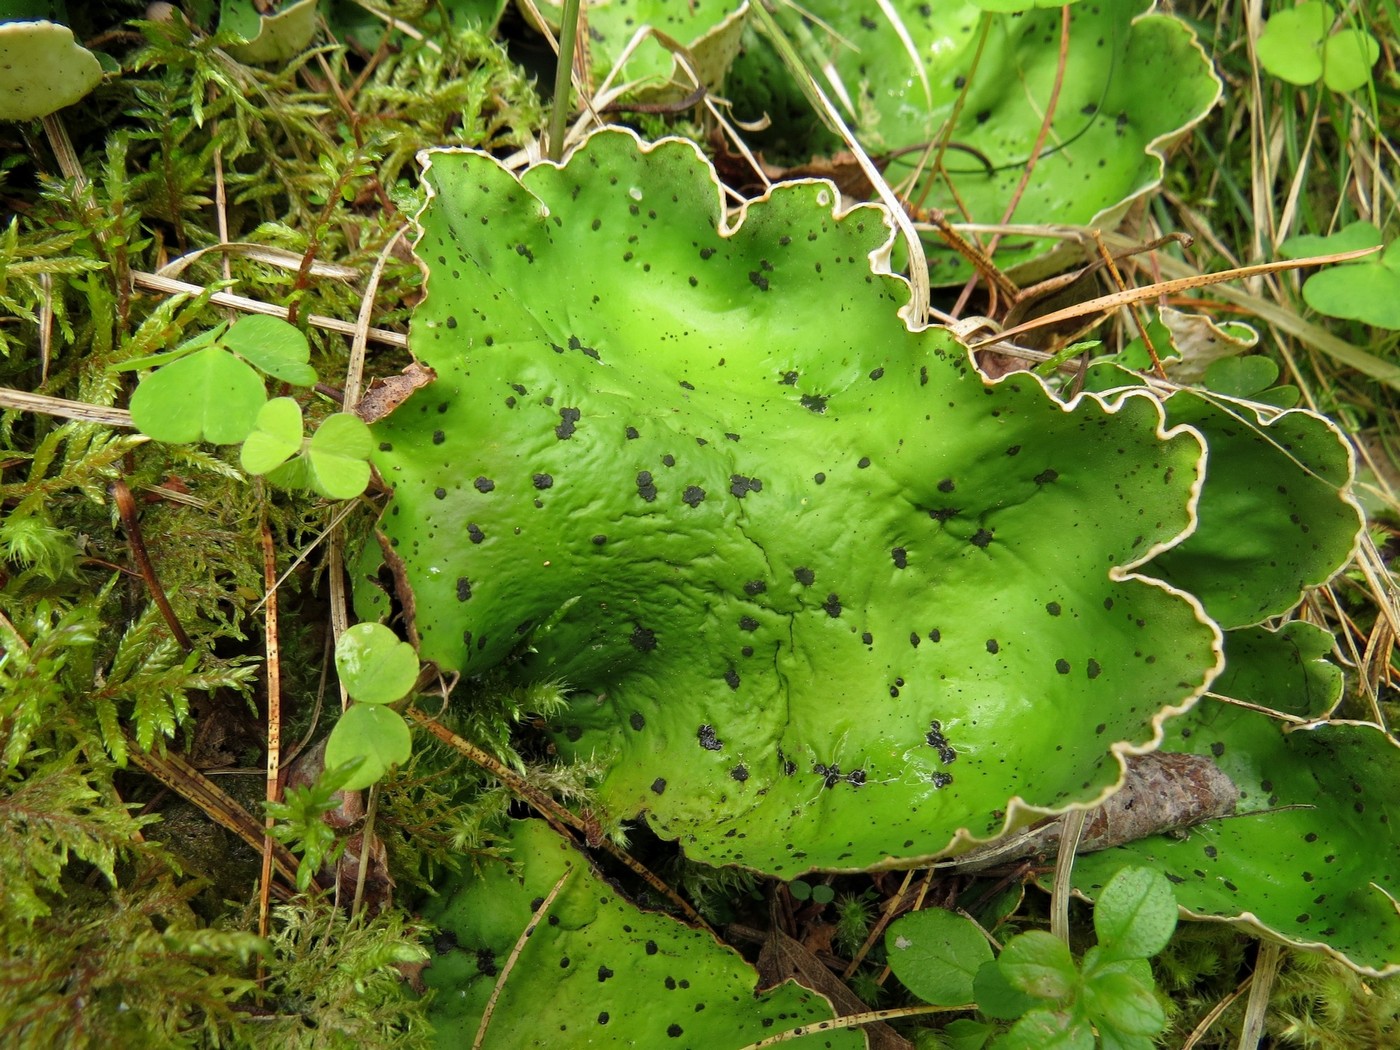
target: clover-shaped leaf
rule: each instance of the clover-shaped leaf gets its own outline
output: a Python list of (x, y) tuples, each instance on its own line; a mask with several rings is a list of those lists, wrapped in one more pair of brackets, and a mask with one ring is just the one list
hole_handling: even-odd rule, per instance
[(402, 699), (412, 688), (420, 671), (416, 651), (381, 623), (361, 623), (348, 628), (337, 641), (335, 655), (336, 670), (348, 694), (359, 703), (386, 704)]
[(235, 322), (222, 337), (222, 344), (248, 361), (266, 374), (297, 386), (313, 386), (317, 381), (316, 371), (308, 364), (310, 349), (306, 337), (294, 326), (279, 318), (263, 315), (247, 315)]
[(287, 488), (309, 488), (331, 499), (351, 499), (364, 491), (370, 479), (369, 457), (371, 446), (370, 429), (355, 415), (348, 413), (335, 413), (325, 418), (311, 438), (304, 451), (295, 458), (268, 471), (267, 476), (270, 481)]
[(131, 396), (130, 409), (135, 426), (154, 439), (175, 444), (206, 440), (215, 444), (234, 444), (251, 434), (266, 396), (263, 381), (252, 367), (219, 346), (211, 345), (163, 366), (141, 381)]
[[(867, 1045), (858, 1031), (822, 1030), (834, 1013), (827, 1000), (789, 981), (757, 994), (758, 973), (735, 952), (703, 930), (692, 929), (666, 915), (639, 909), (590, 869), (586, 859), (539, 820), (510, 821), (506, 842), (511, 862), (485, 856), (448, 879), (423, 912), (447, 934), (423, 979), (437, 993), (428, 1010), (440, 1044), (508, 1050), (529, 1045), (735, 1048), (802, 1024), (814, 1026), (811, 1034), (784, 1042), (796, 1048), (850, 1050)], [(494, 1004), (481, 1044), (473, 1044), (489, 1004)], [(501, 980), (508, 958), (516, 963)]]
[(1215, 672), (1218, 634), (1193, 601), (1130, 569), (1188, 531), (1202, 447), (1188, 427), (1165, 434), (1158, 402), (1137, 392), (1079, 399), (1071, 411), (1026, 374), (989, 386), (945, 330), (910, 331), (898, 317), (909, 287), (882, 269), (893, 233), (882, 209), (866, 205), (837, 216), (829, 182), (784, 185), (726, 225), (714, 173), (692, 145), (674, 139), (645, 147), (629, 132), (596, 132), (563, 166), (537, 165), (517, 178), (489, 156), (469, 151), (429, 153), (430, 201), (417, 250), (433, 270), (413, 324), (413, 351), (438, 377), (375, 426), (375, 462), (395, 496), (381, 524), (414, 607), (421, 657), (471, 675), (513, 659), (510, 677), (566, 681), (575, 692), (553, 727), (561, 756), (609, 756), (598, 799), (618, 816), (640, 814), (695, 855), (792, 877), (811, 867), (860, 868), (933, 855), (996, 835), (1044, 810), (1102, 797), (1121, 775), (1116, 750), (1150, 746), (1164, 713), (1187, 707)]
[(1373, 36), (1359, 28), (1343, 28), (1333, 31), (1336, 14), (1331, 5), (1317, 0), (1309, 0), (1271, 15), (1257, 43), (1256, 51), (1260, 64), (1271, 74), (1296, 85), (1309, 85), (1321, 80), (1334, 92), (1347, 92), (1362, 87), (1370, 81), (1372, 68), (1379, 57), (1379, 44)]
[[(1304, 299), (1315, 309), (1330, 316), (1359, 321), (1379, 327), (1400, 329), (1400, 242), (1393, 242), (1383, 252), (1370, 254), (1359, 260), (1328, 267), (1310, 276), (1303, 286)], [(1280, 254), (1287, 258), (1299, 258), (1382, 246), (1381, 232), (1371, 222), (1357, 221), (1328, 236), (1302, 235), (1289, 238), (1280, 245)]]
[(348, 791), (361, 790), (378, 781), (391, 767), (405, 763), (411, 755), (411, 733), (403, 717), (394, 710), (373, 703), (355, 703), (343, 712), (327, 739), (325, 753), (326, 768), (333, 769), (358, 759), (363, 761), (350, 773), (342, 788)]
[(257, 415), (253, 431), (246, 437), (240, 451), (240, 463), (245, 471), (255, 474), (267, 473), (286, 461), (301, 448), (303, 436), (303, 422), (300, 407), (292, 397), (279, 397), (265, 403)]

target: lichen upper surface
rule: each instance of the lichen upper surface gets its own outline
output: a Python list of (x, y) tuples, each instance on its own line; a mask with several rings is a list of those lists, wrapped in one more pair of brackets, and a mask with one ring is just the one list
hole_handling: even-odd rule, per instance
[(908, 286), (878, 269), (891, 237), (883, 212), (868, 205), (838, 216), (828, 183), (783, 185), (727, 227), (713, 171), (692, 145), (674, 139), (648, 147), (626, 132), (595, 133), (564, 166), (538, 165), (519, 177), (474, 152), (431, 153), (426, 177), (433, 190), (417, 249), (430, 271), (428, 296), (415, 315), (411, 347), (440, 377), (375, 427), (377, 467), (395, 494), (381, 524), (412, 594), (422, 657), (472, 675), (513, 657), (511, 675), (564, 680), (572, 703), (552, 728), (560, 754), (606, 761), (599, 797), (618, 816), (640, 815), (700, 858), (778, 873), (907, 863), (945, 851), (958, 834), (992, 837), (1030, 806), (1057, 808), (1101, 797), (1120, 775), (1114, 749), (1151, 746), (1164, 711), (1187, 707), (1219, 667), (1219, 635), (1193, 600), (1127, 570), (1190, 531), (1202, 448), (1191, 430), (1164, 432), (1159, 404), (1140, 393), (1063, 405), (1028, 375), (988, 385), (945, 330), (910, 331), (898, 316)]

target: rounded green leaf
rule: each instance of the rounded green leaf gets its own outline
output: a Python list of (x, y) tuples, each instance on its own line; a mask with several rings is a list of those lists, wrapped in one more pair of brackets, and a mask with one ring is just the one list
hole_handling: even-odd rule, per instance
[(218, 346), (211, 346), (160, 368), (142, 380), (131, 397), (130, 408), (134, 425), (153, 439), (171, 443), (190, 443), (204, 439), (217, 445), (242, 442), (252, 431), (266, 396), (263, 382), (251, 367)]
[(1013, 1020), (1020, 1017), (1042, 1001), (1027, 995), (1009, 983), (995, 959), (981, 965), (974, 978), (974, 995), (979, 1011), (986, 1016), (1001, 1020)]
[(361, 790), (378, 781), (391, 767), (405, 763), (411, 755), (411, 735), (407, 724), (397, 712), (389, 708), (371, 704), (356, 703), (351, 705), (341, 716), (327, 738), (325, 753), (326, 768), (334, 768), (359, 757), (364, 761), (350, 776), (342, 789), (348, 791)]
[(929, 1004), (951, 1006), (974, 1000), (974, 979), (980, 967), (993, 958), (991, 947), (975, 923), (965, 917), (937, 908), (928, 908), (904, 916), (892, 923), (886, 932), (885, 941), (887, 962), (897, 978), (913, 993)]
[(1268, 20), (1256, 46), (1256, 53), (1261, 66), (1274, 76), (1300, 86), (1314, 83), (1324, 75), (1320, 46), (1330, 29), (1334, 13), (1328, 4), (1309, 0), (1294, 7), (1275, 11)]
[(340, 680), (352, 698), (361, 703), (372, 704), (392, 703), (406, 696), (416, 682), (419, 671), (419, 660), (412, 646), (401, 640), (386, 626), (376, 623), (359, 623), (347, 629), (336, 643), (335, 662)]
[(1276, 380), (1279, 374), (1279, 366), (1269, 358), (1257, 355), (1242, 357), (1225, 357), (1213, 363), (1206, 369), (1202, 383), (1212, 392), (1238, 398), (1250, 398), (1265, 390)]
[(997, 960), (998, 967), (1011, 985), (1026, 994), (1041, 999), (1056, 1001), (1067, 1000), (1076, 993), (1079, 983), (1079, 973), (1068, 947), (1062, 940), (1043, 930), (1031, 930), (1013, 937), (1007, 944)]
[(337, 413), (325, 418), (312, 437), (306, 455), (310, 471), (311, 487), (331, 499), (351, 499), (363, 492), (368, 485), (370, 474), (368, 459), (373, 445), (370, 430), (360, 418), (350, 413)]
[(318, 376), (309, 364), (310, 347), (304, 334), (294, 326), (279, 318), (263, 315), (248, 315), (241, 318), (230, 327), (221, 340), (225, 346), (267, 374), (297, 386), (313, 386)]
[(1287, 239), (1279, 245), (1279, 254), (1286, 258), (1300, 258), (1352, 251), (1370, 247), (1380, 247), (1383, 242), (1382, 234), (1374, 224), (1364, 221), (1356, 221), (1329, 235), (1298, 235)]
[(1338, 92), (1349, 92), (1362, 87), (1371, 81), (1371, 71), (1380, 56), (1380, 47), (1378, 41), (1368, 33), (1359, 29), (1343, 29), (1328, 38), (1323, 47), (1324, 83), (1332, 90)]
[(245, 471), (255, 474), (264, 474), (281, 464), (297, 452), (301, 446), (303, 434), (301, 410), (296, 401), (288, 396), (269, 400), (258, 413), (254, 429), (244, 441), (240, 454), (240, 463)]
[(295, 56), (307, 47), (315, 36), (319, 25), (317, 0), (298, 0), (285, 4), (276, 13), (264, 13), (260, 5), (251, 0), (222, 0), (219, 25), (221, 31), (230, 30), (243, 39), (244, 43), (228, 45), (227, 51), (239, 61), (249, 63), (266, 63), (283, 62)]
[(1096, 1042), (1093, 1030), (1087, 1019), (1074, 1010), (1053, 1010), (1041, 1008), (1026, 1013), (995, 1045), (995, 1050), (1094, 1050)]
[(1315, 309), (1331, 316), (1359, 321), (1383, 328), (1400, 329), (1400, 240), (1389, 245), (1381, 254), (1351, 265), (1329, 267), (1309, 277), (1303, 288), (1304, 299)]
[(1093, 918), (1102, 958), (1109, 960), (1153, 957), (1165, 947), (1177, 925), (1177, 906), (1170, 884), (1160, 872), (1144, 867), (1130, 867), (1119, 871), (1099, 895)]
[(0, 26), (0, 120), (27, 120), (45, 117), (78, 101), (95, 88), (102, 78), (101, 64), (93, 53), (76, 43), (71, 29), (49, 20), (9, 22)]

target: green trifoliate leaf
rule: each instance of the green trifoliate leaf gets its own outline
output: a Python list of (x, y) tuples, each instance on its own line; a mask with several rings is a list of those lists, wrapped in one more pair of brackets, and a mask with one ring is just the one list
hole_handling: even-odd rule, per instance
[(265, 474), (286, 461), (300, 449), (303, 436), (303, 422), (300, 408), (296, 401), (288, 396), (269, 400), (258, 413), (254, 429), (244, 441), (240, 454), (240, 462), (244, 470), (253, 474)]
[(310, 348), (306, 338), (296, 327), (281, 319), (264, 315), (250, 315), (241, 318), (230, 327), (221, 340), (224, 345), (267, 374), (297, 386), (313, 386), (317, 380), (317, 375), (309, 363)]
[(253, 429), (259, 412), (267, 397), (262, 380), (250, 366), (218, 346), (211, 346), (162, 367), (141, 381), (131, 398), (130, 407), (134, 424), (144, 433), (157, 440), (172, 443), (188, 443), (203, 440), (216, 444), (233, 444), (244, 440)]
[(402, 716), (392, 709), (372, 704), (354, 703), (342, 714), (327, 739), (325, 757), (327, 769), (359, 759), (363, 760), (345, 782), (344, 789), (350, 791), (363, 789), (378, 781), (391, 767), (408, 762), (412, 748), (410, 731)]

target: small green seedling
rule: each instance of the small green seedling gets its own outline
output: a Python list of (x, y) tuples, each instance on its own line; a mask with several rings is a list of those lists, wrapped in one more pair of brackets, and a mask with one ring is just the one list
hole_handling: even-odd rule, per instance
[(341, 785), (346, 790), (360, 790), (378, 781), (391, 766), (404, 764), (411, 755), (411, 734), (403, 717), (386, 705), (405, 697), (413, 688), (419, 669), (417, 655), (411, 646), (397, 638), (387, 627), (374, 623), (360, 623), (348, 629), (337, 642), (335, 659), (338, 675), (354, 702), (342, 715), (326, 741), (325, 768), (333, 770), (359, 759), (359, 764)]
[(1335, 31), (1336, 13), (1328, 3), (1310, 0), (1290, 9), (1281, 11), (1269, 18), (1258, 41), (1256, 51), (1260, 64), (1271, 74), (1290, 83), (1306, 87), (1321, 80), (1331, 90), (1342, 93), (1358, 89), (1371, 82), (1371, 70), (1380, 55), (1379, 43), (1372, 35), (1359, 28), (1342, 28)]
[[(975, 923), (947, 912), (922, 910), (892, 923), (885, 937), (889, 967), (912, 992), (934, 1005), (957, 1006), (975, 1000), (983, 1017), (1016, 1023), (992, 1044), (994, 1050), (1041, 1050), (1048, 1045), (1067, 1050), (1092, 1050), (1099, 1043), (1128, 1050), (1149, 1050), (1167, 1020), (1156, 995), (1148, 960), (1165, 948), (1177, 923), (1177, 908), (1170, 884), (1160, 873), (1144, 867), (1122, 868), (1102, 891), (1093, 915), (1098, 942), (1077, 963), (1065, 942), (1043, 930), (1032, 930), (1011, 938), (997, 958)], [(947, 1034), (961, 1047), (974, 1050), (994, 1035), (995, 1027), (986, 1021), (956, 1021)]]
[(325, 418), (309, 441), (305, 439), (301, 408), (293, 398), (283, 397), (268, 401), (261, 373), (294, 386), (309, 387), (318, 382), (306, 337), (296, 327), (276, 317), (253, 315), (196, 336), (173, 350), (125, 362), (115, 370), (124, 371), (159, 366), (141, 381), (129, 405), (135, 425), (148, 436), (167, 443), (188, 443), (203, 440), (216, 444), (243, 444), (239, 460), (248, 473), (266, 475), (271, 483), (287, 489), (310, 489), (330, 499), (351, 499), (364, 491), (369, 481), (371, 440), (367, 426), (353, 413), (336, 413)]
[(789, 891), (794, 900), (805, 902), (810, 900), (820, 905), (830, 904), (835, 898), (835, 893), (831, 886), (821, 883), (814, 885), (805, 880), (797, 879), (788, 884)]
[[(1309, 277), (1303, 287), (1303, 298), (1312, 308), (1329, 316), (1358, 321), (1381, 328), (1400, 329), (1400, 242), (1393, 242), (1382, 251), (1357, 261), (1326, 268)], [(1280, 253), (1289, 258), (1302, 258), (1317, 254), (1327, 254), (1383, 245), (1381, 232), (1370, 222), (1356, 222), (1327, 237), (1306, 235), (1290, 238), (1280, 245)]]

